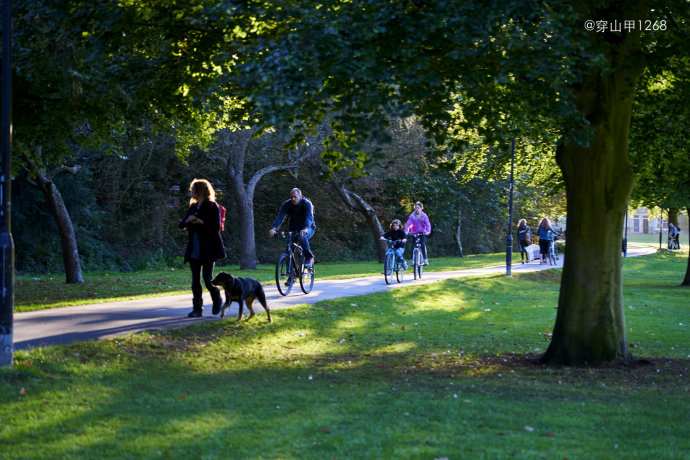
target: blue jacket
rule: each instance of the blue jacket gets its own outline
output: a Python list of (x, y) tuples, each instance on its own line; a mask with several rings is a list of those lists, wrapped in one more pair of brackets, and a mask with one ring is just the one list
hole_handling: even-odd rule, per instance
[(303, 197), (297, 205), (292, 205), (291, 200), (287, 200), (282, 204), (278, 215), (273, 224), (273, 227), (277, 229), (283, 222), (287, 215), (289, 219), (288, 231), (299, 231), (306, 228), (315, 228), (313, 206), (310, 200)]

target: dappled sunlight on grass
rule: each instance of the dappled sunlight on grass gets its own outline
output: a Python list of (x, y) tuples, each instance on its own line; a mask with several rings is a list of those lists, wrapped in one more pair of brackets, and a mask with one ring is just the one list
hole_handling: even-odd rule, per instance
[[(686, 422), (688, 351), (686, 293), (671, 285), (646, 289), (648, 276), (669, 280), (682, 271), (681, 260), (662, 256), (649, 262), (657, 274), (636, 276), (634, 285), (625, 287), (626, 323), (634, 354), (646, 357), (646, 364), (600, 368), (546, 368), (534, 363), (548, 344), (542, 334), (554, 324), (559, 283), (549, 275), (493, 276), (408, 286), (363, 297), (333, 300), (274, 311), (274, 324), (253, 320), (236, 324), (234, 318), (193, 325), (183, 329), (16, 352), (14, 369), (0, 369), (0, 441), (8, 458), (19, 458), (30, 449), (42, 458), (334, 458), (442, 458), (446, 456), (500, 458), (511, 456), (558, 458), (576, 457), (584, 438), (594, 458), (610, 456), (612, 439), (626, 439), (615, 452), (619, 457), (656, 456), (690, 436)], [(657, 426), (650, 446), (647, 427)], [(676, 449), (669, 455), (680, 457), (682, 452)]]

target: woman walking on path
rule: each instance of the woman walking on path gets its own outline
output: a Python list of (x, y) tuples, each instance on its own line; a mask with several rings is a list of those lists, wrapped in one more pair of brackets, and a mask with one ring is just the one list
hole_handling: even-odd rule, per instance
[(521, 254), (521, 264), (530, 263), (530, 256), (527, 251), (526, 247), (532, 244), (532, 235), (530, 227), (526, 223), (526, 219), (521, 219), (518, 224), (517, 231)]
[(187, 317), (201, 317), (203, 308), (201, 278), (203, 274), (204, 283), (210, 294), (213, 302), (212, 314), (218, 314), (222, 303), (220, 290), (211, 284), (215, 261), (227, 257), (220, 233), (221, 223), (220, 210), (215, 201), (215, 192), (212, 186), (206, 179), (194, 179), (190, 185), (191, 196), (189, 209), (179, 224), (180, 229), (186, 228), (188, 232), (188, 243), (184, 257), (184, 263), (189, 262), (192, 273), (193, 309)]

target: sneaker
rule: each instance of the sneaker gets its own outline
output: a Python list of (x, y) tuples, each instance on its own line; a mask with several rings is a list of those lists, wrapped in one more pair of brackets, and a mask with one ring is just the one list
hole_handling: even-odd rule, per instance
[(422, 265), (427, 266), (425, 265), (429, 265), (428, 259), (424, 259), (424, 261)]
[(198, 310), (192, 310), (188, 315), (189, 318), (193, 318), (202, 317), (202, 311)]
[(311, 268), (314, 262), (314, 258), (309, 258), (305, 263), (305, 268)]
[(406, 270), (408, 269), (408, 265), (406, 261), (404, 261), (403, 264), (403, 269)]

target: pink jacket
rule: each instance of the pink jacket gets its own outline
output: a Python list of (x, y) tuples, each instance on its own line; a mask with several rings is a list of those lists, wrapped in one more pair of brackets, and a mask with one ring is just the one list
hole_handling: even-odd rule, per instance
[(421, 215), (419, 216), (414, 212), (410, 215), (404, 228), (406, 232), (410, 232), (414, 234), (419, 233), (431, 233), (431, 227), (429, 219), (427, 215), (422, 211)]

